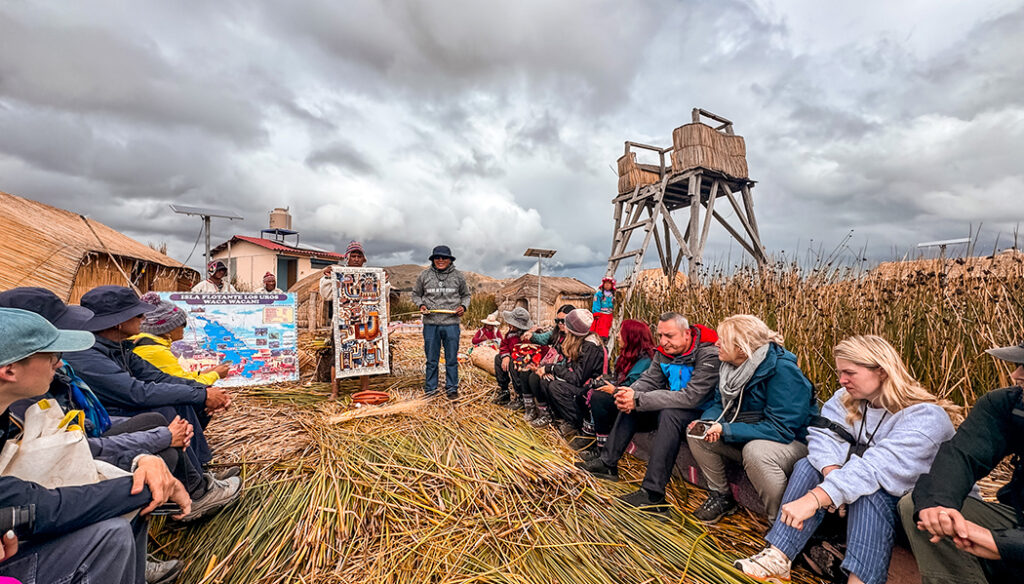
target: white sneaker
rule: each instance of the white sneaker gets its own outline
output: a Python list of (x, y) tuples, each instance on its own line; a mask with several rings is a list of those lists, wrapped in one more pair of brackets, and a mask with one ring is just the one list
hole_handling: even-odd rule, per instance
[(222, 480), (215, 479), (212, 475), (207, 475), (208, 490), (202, 497), (193, 500), (190, 513), (179, 521), (184, 522), (190, 522), (222, 509), (238, 500), (242, 493), (242, 485), (241, 478), (237, 476)]
[(757, 554), (748, 558), (735, 561), (733, 566), (754, 579), (779, 584), (789, 583), (791, 576), (790, 572), (791, 562), (781, 551), (774, 547), (769, 546)]

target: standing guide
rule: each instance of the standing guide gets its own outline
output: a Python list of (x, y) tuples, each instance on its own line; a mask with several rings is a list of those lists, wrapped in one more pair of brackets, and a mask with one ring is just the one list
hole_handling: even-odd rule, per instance
[(426, 372), (425, 391), (428, 396), (437, 395), (440, 351), (443, 344), (445, 357), (445, 388), (448, 399), (458, 399), (458, 351), (460, 332), (460, 318), (469, 307), (471, 295), (462, 273), (453, 266), (455, 259), (448, 246), (440, 245), (434, 248), (429, 258), (433, 265), (418, 276), (412, 292), (413, 302), (418, 305), (423, 316), (424, 349), (426, 356)]

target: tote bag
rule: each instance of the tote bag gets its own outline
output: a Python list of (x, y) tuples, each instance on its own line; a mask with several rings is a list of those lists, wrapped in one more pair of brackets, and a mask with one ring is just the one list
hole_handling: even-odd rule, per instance
[(34, 404), (25, 412), (23, 434), (19, 440), (8, 440), (0, 454), (0, 475), (12, 476), (50, 488), (85, 485), (95, 483), (101, 480), (126, 476), (131, 474), (110, 464), (93, 459), (84, 431), (84, 413), (80, 410), (74, 410), (65, 414), (54, 399), (46, 399)]

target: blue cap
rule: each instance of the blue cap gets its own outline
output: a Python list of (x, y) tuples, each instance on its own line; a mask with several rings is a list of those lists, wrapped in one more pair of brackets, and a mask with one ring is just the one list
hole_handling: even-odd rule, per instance
[(24, 310), (9, 308), (0, 308), (0, 366), (16, 362), (37, 353), (52, 353), (81, 351), (92, 347), (95, 342), (95, 336), (89, 332), (77, 331), (59, 330), (38, 314)]
[(91, 311), (96, 315), (79, 329), (96, 332), (112, 328), (133, 318), (156, 309), (153, 305), (142, 302), (134, 291), (125, 287), (113, 285), (107, 285), (94, 288), (82, 296), (81, 305)]
[(41, 287), (18, 287), (0, 293), (0, 307), (9, 308), (16, 308), (31, 311), (44, 317), (57, 328), (76, 330), (82, 330), (84, 324), (88, 322), (93, 316), (93, 312), (80, 306), (72, 305), (67, 305), (51, 291)]

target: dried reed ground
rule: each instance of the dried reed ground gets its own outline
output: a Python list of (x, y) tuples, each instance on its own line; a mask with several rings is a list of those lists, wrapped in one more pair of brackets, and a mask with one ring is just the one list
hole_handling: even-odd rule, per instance
[[(184, 528), (160, 522), (151, 530), (160, 554), (189, 562), (184, 582), (260, 583), (281, 582), (529, 582), (544, 583), (749, 582), (728, 566), (734, 557), (756, 551), (767, 525), (748, 514), (736, 514), (708, 532), (683, 513), (664, 523), (621, 505), (613, 497), (637, 488), (644, 465), (630, 460), (622, 466), (627, 483), (611, 484), (593, 480), (573, 467), (574, 455), (552, 430), (535, 431), (510, 412), (487, 403), (494, 379), (465, 364), (460, 368), (463, 398), (456, 406), (439, 399), (397, 415), (373, 417), (332, 425), (325, 420), (347, 409), (346, 397), (330, 403), (327, 385), (259, 387), (240, 390), (231, 411), (215, 419), (208, 431), (219, 464), (244, 463), (246, 491), (241, 503), (205, 522)], [(419, 336), (406, 336), (397, 344), (394, 376), (374, 378), (374, 389), (387, 388), (402, 401), (420, 397), (422, 351)], [(670, 498), (681, 508), (691, 510), (704, 498), (700, 490), (685, 488), (677, 478), (669, 488)], [(345, 396), (356, 388), (353, 382), (341, 386)], [(804, 572), (795, 581), (813, 582)]]

